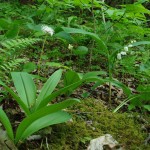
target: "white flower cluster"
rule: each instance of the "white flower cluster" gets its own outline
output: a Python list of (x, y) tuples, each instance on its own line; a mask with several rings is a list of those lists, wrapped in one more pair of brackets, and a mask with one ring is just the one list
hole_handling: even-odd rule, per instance
[(136, 42), (136, 40), (133, 40), (129, 43), (132, 43), (124, 47), (124, 50), (117, 54), (117, 59), (121, 60), (122, 59), (122, 55), (127, 55), (127, 53), (130, 47), (134, 47), (133, 46), (132, 44)]
[(69, 50), (72, 50), (73, 49), (73, 45), (69, 44), (68, 47)]
[(47, 33), (51, 35), (51, 37), (54, 33), (54, 31), (51, 27), (44, 25), (42, 25), (41, 28), (44, 33)]

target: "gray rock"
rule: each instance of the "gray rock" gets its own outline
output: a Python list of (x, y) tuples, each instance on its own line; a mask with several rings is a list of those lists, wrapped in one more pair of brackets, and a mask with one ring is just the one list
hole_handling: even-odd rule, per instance
[(87, 150), (103, 150), (107, 148), (107, 149), (112, 150), (123, 150), (123, 148), (119, 147), (120, 148), (116, 148), (120, 145), (119, 144), (110, 134), (106, 134), (103, 136), (101, 136), (97, 138), (90, 141), (90, 145), (88, 146)]

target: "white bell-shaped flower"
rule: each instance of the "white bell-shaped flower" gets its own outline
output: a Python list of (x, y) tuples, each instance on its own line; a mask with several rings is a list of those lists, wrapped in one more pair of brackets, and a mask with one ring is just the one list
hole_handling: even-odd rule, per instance
[(121, 53), (118, 53), (117, 55), (117, 59), (120, 60), (121, 60)]
[(123, 51), (119, 54), (123, 55), (127, 55), (127, 53)]
[(68, 47), (69, 50), (72, 50), (73, 49), (73, 45), (69, 44)]
[(133, 45), (131, 44), (129, 44), (128, 47), (133, 47)]
[(50, 34), (52, 36), (54, 33), (54, 31), (51, 27), (44, 25), (41, 26), (43, 32), (46, 33)]
[(128, 52), (128, 47), (126, 45), (124, 48), (125, 53), (126, 52)]

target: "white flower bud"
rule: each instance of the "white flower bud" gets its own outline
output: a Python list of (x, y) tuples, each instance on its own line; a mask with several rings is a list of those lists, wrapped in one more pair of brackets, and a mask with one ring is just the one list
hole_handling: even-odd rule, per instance
[(132, 40), (131, 43), (135, 43), (136, 41), (137, 40)]
[(121, 53), (118, 53), (117, 55), (117, 59), (120, 60), (121, 60)]
[(128, 47), (133, 47), (133, 45), (131, 44), (129, 44)]
[(50, 27), (45, 25), (42, 25), (41, 28), (44, 33), (48, 33), (52, 36), (54, 34), (54, 30)]
[(72, 50), (73, 49), (73, 45), (69, 44), (68, 47), (69, 50)]
[(123, 51), (119, 54), (123, 55), (127, 55), (126, 52)]
[(126, 45), (124, 48), (125, 53), (126, 52), (128, 52), (128, 47)]
[(136, 42), (136, 40), (133, 40), (133, 42)]

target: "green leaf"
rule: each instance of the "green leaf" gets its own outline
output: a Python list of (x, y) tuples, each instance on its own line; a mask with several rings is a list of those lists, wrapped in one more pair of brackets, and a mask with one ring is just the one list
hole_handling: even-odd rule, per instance
[(139, 94), (139, 98), (144, 101), (150, 101), (150, 85), (143, 84), (145, 85), (138, 85), (137, 90)]
[(6, 114), (2, 109), (1, 107), (0, 109), (0, 120), (4, 126), (7, 132), (9, 138), (13, 141), (14, 141), (14, 136), (11, 124)]
[(60, 68), (69, 69), (71, 69), (69, 67), (62, 65), (64, 64), (53, 62), (47, 62), (45, 65), (52, 67)]
[(34, 83), (34, 82), (29, 74), (25, 72), (12, 72), (11, 75), (16, 89), (19, 96), (23, 102), (27, 107), (29, 109), (33, 106), (36, 100), (36, 87)]
[(37, 99), (36, 107), (37, 106), (42, 102), (43, 98), (44, 99), (52, 93), (59, 82), (62, 75), (62, 70), (60, 70), (62, 69), (58, 70), (52, 74), (45, 84), (44, 85)]
[(127, 4), (126, 7), (127, 12), (138, 13), (145, 13), (150, 14), (150, 11), (147, 9), (141, 4)]
[[(78, 74), (79, 73), (77, 73), (74, 71), (70, 70), (66, 72), (64, 76), (64, 85), (65, 87), (72, 84), (81, 80)], [(67, 92), (66, 90), (67, 95), (69, 95), (73, 92), (74, 88), (69, 88)]]
[(14, 23), (11, 28), (6, 34), (7, 39), (8, 38), (12, 38), (11, 39), (16, 37), (17, 36), (19, 32), (19, 28), (18, 24)]
[(67, 86), (72, 84), (81, 80), (78, 74), (79, 73), (77, 73), (74, 71), (70, 70), (66, 72), (64, 76), (64, 86)]
[(135, 46), (144, 45), (150, 44), (150, 41), (139, 41), (141, 42), (136, 42), (131, 45)]
[(59, 90), (49, 95), (44, 99), (42, 100), (40, 104), (37, 108), (38, 109), (39, 109), (47, 105), (47, 104), (58, 96), (62, 95), (62, 94), (66, 93), (66, 90), (67, 92), (70, 88), (73, 89), (74, 89), (78, 87), (82, 84), (83, 81), (79, 81), (75, 83), (74, 83)]
[(104, 75), (108, 74), (104, 71), (92, 71), (94, 72), (89, 72), (82, 76), (84, 77), (81, 79), (87, 79), (93, 77), (98, 77), (98, 75)]
[(74, 41), (74, 39), (70, 36), (71, 35), (63, 31), (57, 33), (53, 36), (64, 39), (70, 43), (73, 43)]
[(150, 105), (145, 105), (143, 106), (146, 110), (150, 111)]
[(35, 70), (37, 68), (35, 63), (33, 62), (29, 62), (25, 64), (24, 64), (23, 68), (23, 72), (31, 72)]
[(73, 50), (74, 54), (77, 55), (86, 55), (88, 52), (88, 48), (84, 46), (78, 46), (76, 50)]
[[(34, 132), (35, 132), (42, 128), (52, 124), (57, 123), (63, 122), (69, 119), (71, 117), (66, 117), (65, 114), (63, 119), (63, 115), (59, 114), (60, 115), (58, 118), (57, 113), (56, 113), (56, 117), (54, 113), (66, 108), (67, 107), (72, 105), (80, 101), (77, 99), (69, 99), (62, 102), (48, 106), (46, 106), (35, 112), (23, 120), (20, 124), (16, 132), (16, 136), (15, 143), (18, 143), (20, 139), (21, 140), (22, 140), (26, 138)], [(43, 118), (43, 116), (46, 119), (45, 121)], [(47, 116), (49, 119), (50, 120), (47, 120)], [(35, 126), (33, 126), (33, 124), (34, 122)], [(49, 118), (48, 115), (49, 115), (50, 115)], [(36, 125), (35, 123), (36, 121)], [(38, 125), (37, 123), (38, 121)], [(31, 129), (30, 127), (31, 125)], [(33, 128), (33, 132), (32, 130)]]
[(41, 129), (51, 125), (62, 123), (67, 121), (72, 118), (71, 117), (68, 113), (61, 111), (57, 112), (54, 113), (50, 114), (49, 114), (36, 120), (30, 124), (31, 125), (27, 127), (23, 133), (22, 133), (20, 141), (21, 139), (22, 141), (35, 132)]
[(24, 103), (16, 94), (17, 93), (13, 93), (15, 92), (10, 88), (7, 86), (0, 80), (0, 85), (2, 85), (12, 96), (17, 102), (21, 108), (25, 111), (26, 115), (29, 115), (30, 113), (29, 109), (27, 107)]
[(0, 27), (4, 29), (9, 29), (10, 23), (7, 19), (1, 18), (0, 19)]

